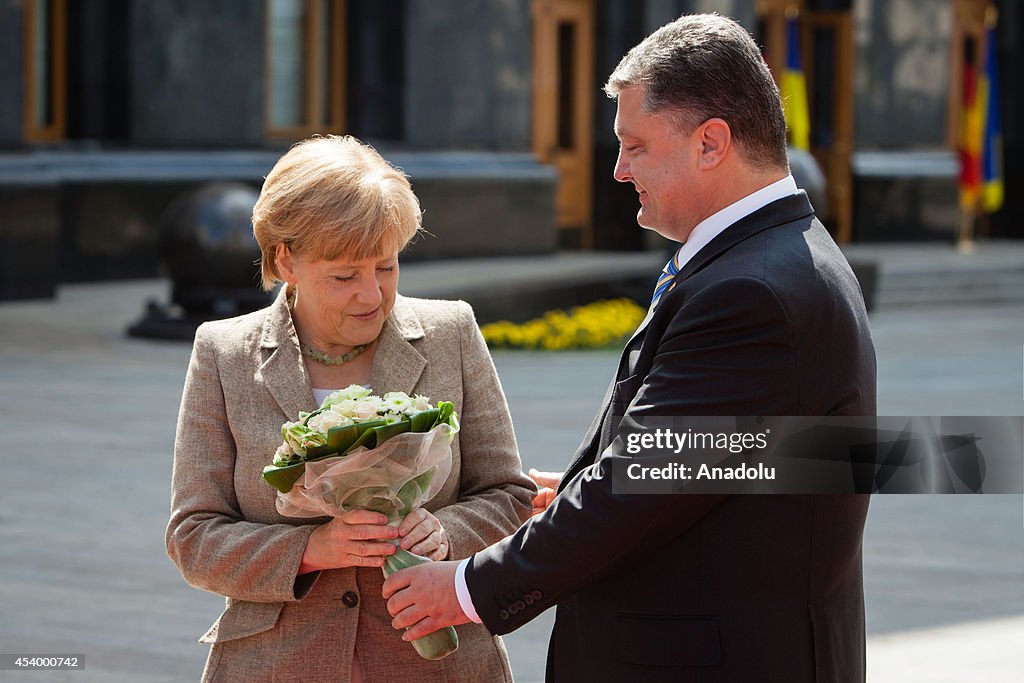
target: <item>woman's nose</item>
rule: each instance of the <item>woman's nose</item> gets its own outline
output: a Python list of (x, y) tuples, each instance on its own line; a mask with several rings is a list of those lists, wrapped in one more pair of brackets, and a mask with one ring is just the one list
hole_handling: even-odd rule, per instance
[(381, 284), (377, 277), (372, 277), (363, 279), (364, 286), (360, 287), (358, 295), (360, 302), (372, 305), (376, 305), (380, 303), (383, 297)]

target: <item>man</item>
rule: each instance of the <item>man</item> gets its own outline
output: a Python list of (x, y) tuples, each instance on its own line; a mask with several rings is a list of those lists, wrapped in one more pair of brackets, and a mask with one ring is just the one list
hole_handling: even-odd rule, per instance
[(612, 492), (611, 463), (630, 457), (615, 438), (619, 418), (636, 422), (647, 416), (874, 415), (875, 362), (862, 295), (846, 261), (787, 172), (784, 120), (778, 91), (756, 45), (738, 23), (715, 15), (685, 16), (655, 32), (625, 56), (605, 87), (617, 102), (616, 133), (621, 143), (615, 179), (633, 183), (639, 194), (638, 224), (684, 244), (659, 280), (652, 311), (623, 352), (614, 382), (549, 507), (507, 539), (461, 562), (435, 563), (396, 573), (383, 586), (394, 624), (409, 640), (446, 625), (480, 619), (493, 633), (508, 633), (557, 603), (548, 659), (547, 681), (715, 681), (758, 682), (863, 681), (865, 660), (861, 541), (868, 500), (864, 496), (700, 495), (617, 495)]

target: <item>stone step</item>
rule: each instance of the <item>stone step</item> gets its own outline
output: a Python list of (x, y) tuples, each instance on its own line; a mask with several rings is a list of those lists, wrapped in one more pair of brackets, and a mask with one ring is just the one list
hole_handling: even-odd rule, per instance
[(994, 270), (986, 271), (893, 273), (887, 274), (883, 271), (879, 279), (876, 300), (878, 307), (885, 308), (916, 305), (939, 305), (955, 303), (1024, 303), (1024, 268), (1016, 270)]
[(973, 251), (965, 254), (946, 244), (912, 244), (900, 243), (848, 245), (844, 250), (851, 262), (874, 263), (877, 270), (874, 291), (874, 308), (893, 309), (926, 306), (1001, 303), (1024, 303), (1024, 242), (1008, 240), (990, 240), (977, 243)]

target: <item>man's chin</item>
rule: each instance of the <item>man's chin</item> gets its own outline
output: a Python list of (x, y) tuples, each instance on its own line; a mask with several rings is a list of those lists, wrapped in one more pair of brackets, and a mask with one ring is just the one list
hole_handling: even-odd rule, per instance
[(641, 208), (637, 215), (636, 219), (639, 226), (645, 230), (649, 230), (658, 234), (667, 239), (675, 239), (668, 235), (654, 223), (652, 219), (644, 212), (643, 208)]

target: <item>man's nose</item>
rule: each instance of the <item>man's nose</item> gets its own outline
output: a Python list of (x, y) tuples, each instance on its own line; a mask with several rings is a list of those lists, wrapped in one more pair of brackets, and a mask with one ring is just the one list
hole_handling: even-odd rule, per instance
[(614, 168), (613, 175), (614, 179), (620, 182), (630, 182), (632, 178), (628, 161), (624, 159), (621, 150), (620, 151)]

